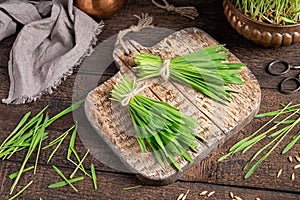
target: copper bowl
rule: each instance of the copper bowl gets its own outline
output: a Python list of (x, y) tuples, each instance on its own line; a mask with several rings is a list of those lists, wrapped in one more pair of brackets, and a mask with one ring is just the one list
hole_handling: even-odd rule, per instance
[(97, 20), (106, 19), (112, 16), (116, 13), (121, 10), (121, 9), (124, 5), (126, 1), (127, 0), (75, 0), (75, 6), (90, 15)]
[(223, 0), (223, 6), (225, 15), (228, 21), (234, 29), (236, 29), (238, 33), (242, 35), (246, 38), (256, 43), (266, 47), (276, 47), (285, 46), (297, 43), (300, 41), (300, 24), (292, 25), (273, 25), (260, 22), (249, 18), (244, 15), (228, 0)]

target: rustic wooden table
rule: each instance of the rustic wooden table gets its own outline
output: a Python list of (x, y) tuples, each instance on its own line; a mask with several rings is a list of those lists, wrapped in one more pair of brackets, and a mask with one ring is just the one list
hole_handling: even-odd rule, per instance
[[(295, 160), (292, 164), (286, 159), (289, 155), (293, 156), (299, 153), (300, 144), (296, 144), (295, 148), (286, 155), (281, 155), (279, 149), (283, 148), (283, 144), (261, 165), (249, 179), (244, 180), (242, 168), (251, 154), (247, 153), (243, 155), (234, 156), (220, 163), (216, 161), (223, 154), (237, 141), (250, 134), (264, 123), (264, 120), (254, 119), (251, 123), (206, 159), (191, 169), (188, 173), (172, 184), (165, 186), (154, 186), (144, 185), (133, 174), (122, 172), (111, 168), (101, 163), (90, 154), (84, 162), (86, 169), (90, 169), (90, 163), (94, 163), (97, 173), (99, 189), (94, 191), (92, 181), (88, 178), (74, 185), (79, 189), (78, 194), (69, 186), (53, 189), (47, 189), (48, 185), (61, 180), (51, 166), (56, 164), (65, 174), (69, 174), (76, 168), (66, 160), (66, 153), (68, 146), (68, 142), (64, 142), (57, 153), (48, 165), (47, 160), (51, 150), (42, 151), (39, 162), (37, 174), (33, 176), (29, 173), (23, 176), (17, 188), (18, 191), (27, 184), (30, 180), (34, 180), (34, 184), (29, 187), (18, 199), (80, 199), (176, 199), (182, 193), (189, 191), (187, 199), (230, 199), (229, 191), (243, 199), (254, 199), (258, 197), (263, 200), (282, 199), (300, 199), (300, 171), (294, 170)], [(129, 0), (123, 10), (111, 19), (105, 21), (106, 26), (99, 38), (100, 42), (118, 33), (118, 31), (136, 23), (133, 14), (150, 13), (154, 18), (154, 24), (158, 27), (162, 27), (177, 30), (187, 27), (196, 27), (205, 31), (221, 43), (226, 45), (242, 62), (246, 63), (258, 80), (262, 89), (262, 99), (260, 112), (265, 112), (279, 108), (280, 103), (300, 103), (300, 93), (285, 95), (278, 92), (277, 87), (280, 78), (271, 76), (266, 73), (264, 68), (267, 63), (274, 59), (283, 59), (293, 64), (300, 64), (299, 50), (300, 44), (279, 48), (264, 48), (244, 39), (227, 22), (222, 11), (222, 1), (213, 0), (209, 1), (200, 0), (196, 1), (171, 1), (178, 5), (194, 5), (198, 10), (200, 14), (195, 21), (158, 9), (151, 4), (150, 0)], [(58, 112), (72, 104), (73, 87), (76, 75), (81, 75), (75, 72), (51, 95), (46, 95), (36, 102), (23, 105), (8, 105), (0, 104), (0, 141), (3, 141), (25, 113), (29, 111), (35, 113), (48, 104), (50, 116)], [(9, 192), (12, 182), (7, 176), (12, 173), (18, 171), (25, 153), (18, 153), (9, 160), (0, 161), (0, 199), (9, 199)], [(9, 55), (15, 36), (12, 36), (0, 42), (0, 77), (1, 83), (0, 98), (6, 98), (8, 93), (9, 81), (7, 66)], [(71, 114), (59, 120), (47, 130), (52, 140), (75, 123)], [(86, 153), (86, 148), (78, 137), (75, 146), (81, 158)], [(118, 71), (115, 67), (111, 67), (101, 78), (108, 78)], [(124, 191), (123, 188), (140, 184), (144, 186), (135, 190)], [(201, 191), (216, 191), (211, 197), (200, 196)], [(81, 76), (87, 80), (97, 76), (88, 73)], [(277, 171), (282, 168), (284, 173), (276, 180)], [(295, 171), (295, 181), (291, 180), (291, 173)], [(260, 149), (263, 145), (259, 144), (252, 151)], [(29, 161), (34, 164), (34, 157)]]

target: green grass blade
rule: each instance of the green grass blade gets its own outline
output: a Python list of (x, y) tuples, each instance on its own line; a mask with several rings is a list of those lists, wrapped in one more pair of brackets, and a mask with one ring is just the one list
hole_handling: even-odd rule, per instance
[(66, 137), (71, 130), (74, 129), (75, 125), (73, 126), (66, 131), (61, 135), (64, 135), (60, 140), (55, 148), (50, 155), (47, 161), (48, 164), (52, 158), (59, 148)]
[(29, 187), (30, 187), (30, 186), (33, 182), (33, 180), (31, 181), (21, 190), (15, 195), (12, 197), (8, 199), (10, 200), (14, 200), (15, 199), (20, 195)]
[(72, 151), (72, 147), (74, 150), (74, 146), (77, 132), (78, 125), (76, 121), (76, 123), (75, 126), (73, 130), (73, 131), (69, 144), (67, 155), (67, 159), (68, 159), (71, 157)]
[(55, 183), (52, 184), (47, 187), (50, 189), (57, 188), (69, 185), (69, 183), (73, 183), (78, 182), (84, 180), (84, 177), (77, 177), (79, 178), (69, 179), (68, 182), (64, 181), (59, 182)]
[[(36, 174), (37, 167), (38, 163), (39, 155), (40, 155), (41, 147), (43, 139), (42, 135), (41, 137), (40, 135), (39, 140), (38, 149), (36, 157), (34, 170), (34, 174)], [(44, 135), (45, 129), (49, 119), (48, 114), (47, 114), (44, 120), (44, 122), (41, 128), (42, 129), (37, 130), (39, 129), (34, 130), (38, 133), (36, 134), (43, 135)], [(38, 124), (40, 123), (39, 121)]]
[[(20, 171), (16, 172), (12, 174), (9, 175), (9, 178), (12, 179), (16, 178), (19, 172)], [(22, 173), (28, 172), (29, 171), (35, 168), (36, 167), (33, 166), (29, 167), (23, 170)]]
[(82, 100), (81, 100), (75, 103), (61, 112), (57, 114), (51, 118), (50, 119), (47, 125), (48, 126), (58, 119), (67, 114), (70, 113), (78, 108), (84, 103), (85, 99), (84, 99)]
[(246, 170), (250, 165), (256, 158), (258, 156), (271, 145), (282, 136), (279, 136), (277, 137), (270, 142), (266, 145), (257, 151), (247, 163), (244, 167), (243, 170)]
[(96, 189), (97, 191), (98, 186), (97, 185), (97, 178), (95, 168), (93, 164), (91, 164), (91, 168), (92, 178), (95, 191)]
[[(288, 127), (290, 128), (285, 132), (284, 133), (284, 134), (279, 135), (278, 138), (281, 137), (279, 141), (262, 157), (256, 164), (252, 166), (253, 167), (249, 170), (245, 176), (245, 179), (250, 177), (256, 168), (268, 157), (281, 142), (294, 127), (300, 122), (300, 117), (295, 123)], [(276, 137), (275, 141), (277, 139)]]
[(82, 165), (85, 159), (89, 153), (90, 151), (90, 150), (89, 148), (81, 160), (78, 165), (75, 169), (70, 176), (70, 178), (73, 178), (74, 177), (76, 173), (79, 168), (80, 165)]
[[(77, 164), (73, 161), (70, 159), (68, 159), (71, 163), (75, 165), (76, 167), (79, 166), (79, 170), (80, 168), (82, 172), (89, 177), (92, 178), (91, 175), (88, 174), (85, 169), (83, 165), (84, 164)], [(72, 146), (71, 148), (73, 154), (74, 154), (77, 161), (78, 162), (80, 163), (80, 159), (79, 156), (76, 151)]]
[(267, 126), (271, 123), (286, 110), (291, 104), (290, 102), (289, 104), (282, 109), (271, 119), (257, 130), (254, 133), (238, 142), (229, 149), (230, 152), (235, 150), (244, 143), (246, 142), (253, 137)]
[(124, 192), (125, 191), (136, 189), (140, 188), (143, 186), (141, 185), (136, 185), (138, 186), (134, 186), (123, 188)]
[(249, 178), (260, 164), (268, 157), (281, 142), (285, 137), (287, 134), (286, 132), (277, 143), (263, 156), (258, 160), (246, 174), (244, 177), (245, 179)]
[(57, 167), (53, 165), (54, 170), (55, 170), (60, 177), (73, 188), (75, 192), (78, 192), (77, 188), (69, 181), (61, 171), (61, 170), (57, 168)]
[(79, 167), (79, 168), (84, 174), (90, 178), (92, 178), (92, 176), (86, 172), (86, 171), (82, 165), (79, 165), (76, 163), (70, 158), (67, 160), (77, 167)]
[(287, 153), (290, 149), (292, 149), (295, 144), (297, 143), (300, 138), (300, 133), (298, 136), (293, 139), (292, 140), (290, 143), (288, 143), (282, 151), (282, 155), (283, 154)]
[(224, 155), (217, 160), (219, 162), (223, 161), (224, 160), (230, 156), (234, 154), (232, 152), (228, 152), (230, 153)]
[(47, 108), (49, 106), (47, 106), (36, 115), (18, 131), (14, 134), (15, 135), (10, 134), (9, 139), (4, 141), (1, 149), (0, 147), (0, 153), (2, 153), (4, 148), (3, 147), (6, 147), (15, 143), (16, 139), (20, 137), (30, 128), (38, 121), (40, 117)]
[(43, 138), (43, 134), (40, 134), (44, 132), (43, 131), (39, 131), (39, 134), (33, 135), (32, 141), (29, 148), (27, 153), (24, 159), (18, 174), (13, 183), (10, 191), (10, 194), (12, 194), (21, 176), (21, 174), (22, 174), (26, 164), (33, 152), (39, 143), (42, 138)]
[(10, 134), (3, 142), (0, 146), (0, 150), (6, 142), (22, 127), (29, 117), (31, 113), (32, 112), (27, 112), (29, 113), (26, 113), (15, 128)]

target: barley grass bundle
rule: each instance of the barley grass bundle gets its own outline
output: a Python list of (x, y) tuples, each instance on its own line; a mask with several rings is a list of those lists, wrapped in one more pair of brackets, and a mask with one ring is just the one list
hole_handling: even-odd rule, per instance
[(222, 45), (218, 45), (207, 47), (199, 51), (194, 52), (187, 55), (181, 56), (171, 59), (167, 59), (163, 60), (161, 57), (145, 53), (140, 53), (135, 56), (135, 62), (137, 66), (134, 68), (137, 72), (138, 77), (141, 79), (146, 79), (161, 76), (164, 80), (170, 79), (186, 85), (214, 100), (224, 104), (230, 101), (232, 97), (229, 92), (235, 92), (225, 87), (231, 84), (243, 84), (242, 80), (239, 76), (240, 72), (240, 68), (245, 65), (241, 63), (228, 63), (227, 49)]
[(197, 146), (196, 139), (205, 140), (195, 132), (197, 125), (196, 120), (181, 113), (177, 108), (172, 106), (167, 103), (155, 100), (137, 93), (148, 86), (137, 87), (136, 81), (125, 77), (117, 84), (111, 92), (112, 100), (119, 102), (124, 106), (127, 106), (133, 123), (134, 131), (142, 152), (147, 152), (147, 143), (155, 155), (157, 162), (162, 165), (164, 163), (166, 164), (171, 163), (179, 170), (181, 170), (177, 160), (179, 156), (183, 159), (193, 162), (193, 160), (187, 150), (196, 151)]

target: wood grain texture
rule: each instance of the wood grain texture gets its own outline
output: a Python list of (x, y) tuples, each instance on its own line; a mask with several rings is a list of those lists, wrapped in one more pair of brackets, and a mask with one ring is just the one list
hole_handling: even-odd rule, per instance
[[(118, 104), (114, 105), (110, 99), (110, 92), (116, 83), (120, 81), (122, 76), (120, 72), (88, 94), (85, 105), (87, 117), (92, 125), (97, 131), (101, 138), (103, 138), (124, 163), (142, 180), (150, 184), (167, 184), (173, 182), (177, 179), (196, 163), (200, 161), (206, 157), (219, 146), (236, 133), (251, 120), (258, 111), (260, 103), (260, 89), (256, 79), (246, 67), (243, 67), (241, 71), (241, 77), (245, 83), (244, 85), (234, 86), (228, 86), (239, 93), (233, 95), (233, 100), (225, 106), (210, 99), (188, 87), (172, 81), (163, 81), (159, 78), (142, 81), (152, 83), (150, 87), (141, 92), (141, 94), (151, 98), (158, 99), (176, 107), (185, 114), (196, 119), (198, 123), (197, 133), (206, 139), (208, 143), (204, 144), (200, 142), (196, 153), (190, 154), (195, 161), (193, 164), (183, 160), (178, 161), (184, 171), (180, 172), (169, 165), (160, 165), (156, 163), (154, 155), (150, 152), (146, 153), (142, 153), (134, 135), (134, 132), (128, 111)], [(188, 28), (174, 33), (169, 36), (157, 44), (150, 48), (146, 48), (133, 41), (126, 43), (130, 52), (141, 51), (165, 57), (166, 55), (172, 58), (199, 50), (208, 46), (216, 45), (218, 43), (204, 32), (198, 29), (192, 28)], [(131, 72), (127, 70), (131, 68), (126, 63), (126, 57), (123, 49), (120, 47), (114, 51), (114, 58), (120, 67), (120, 71), (131, 77), (136, 76)], [(230, 62), (239, 62), (239, 60), (230, 53)]]
[[(86, 177), (83, 181), (73, 184), (80, 191), (77, 193), (69, 186), (53, 189), (47, 189), (47, 186), (56, 182), (61, 181), (61, 179), (52, 168), (52, 166), (40, 165), (35, 176), (31, 175), (30, 173), (25, 175), (17, 188), (19, 190), (26, 185), (29, 181), (34, 180), (34, 185), (33, 185), (25, 191), (19, 199), (37, 199), (41, 198), (46, 200), (57, 199), (63, 200), (72, 199), (84, 199), (88, 200), (101, 199), (113, 199), (117, 200), (122, 199), (128, 199), (133, 200), (137, 199), (146, 200), (175, 200), (180, 194), (185, 193), (189, 190), (187, 197), (187, 199), (199, 200), (204, 199), (215, 199), (230, 200), (229, 192), (244, 199), (254, 199), (258, 197), (262, 199), (280, 199), (293, 200), (298, 198), (297, 194), (274, 191), (266, 191), (258, 189), (248, 188), (241, 188), (234, 186), (226, 186), (215, 184), (210, 184), (198, 182), (177, 182), (170, 185), (157, 187), (155, 186), (144, 185), (139, 181), (133, 175), (119, 174), (103, 172), (97, 170), (97, 182), (99, 189), (94, 191), (92, 180)], [(0, 195), (2, 199), (8, 199), (9, 188), (12, 182), (11, 180), (7, 179), (7, 175), (18, 170), (18, 165), (14, 162), (6, 162), (0, 166), (0, 177), (3, 181), (0, 187)], [(67, 176), (71, 174), (73, 169), (57, 165), (58, 168)], [(201, 191), (206, 191), (210, 192), (215, 191), (215, 194), (209, 198), (206, 196), (200, 196)], [(142, 185), (142, 188), (126, 191), (122, 190), (124, 188), (137, 185)], [(79, 172), (77, 176), (83, 176)]]
[[(53, 190), (47, 189), (48, 184), (61, 180), (52, 168), (52, 164), (56, 164), (65, 174), (69, 174), (76, 168), (65, 160), (68, 146), (67, 141), (63, 143), (60, 149), (49, 164), (45, 164), (52, 149), (47, 150), (41, 154), (41, 164), (38, 169), (38, 174), (34, 176), (30, 175), (22, 176), (21, 182), (17, 189), (19, 190), (31, 180), (35, 180), (32, 187), (28, 188), (18, 199), (58, 199), (154, 199), (177, 199), (180, 193), (184, 193), (190, 189), (187, 199), (205, 199), (216, 200), (231, 199), (228, 195), (230, 191), (244, 199), (254, 199), (259, 196), (262, 200), (285, 199), (292, 200), (300, 198), (299, 181), (299, 173), (296, 173), (296, 178), (294, 182), (290, 180), (293, 164), (289, 163), (286, 157), (275, 152), (258, 168), (250, 179), (246, 181), (242, 179), (243, 173), (242, 168), (252, 151), (242, 156), (234, 156), (220, 164), (215, 161), (228, 150), (231, 145), (254, 131), (264, 123), (267, 119), (261, 120), (255, 119), (247, 126), (210, 156), (195, 166), (179, 180), (167, 186), (144, 186), (139, 189), (124, 192), (121, 188), (142, 184), (134, 175), (112, 169), (94, 156), (89, 156), (84, 164), (88, 170), (91, 162), (96, 164), (99, 188), (96, 192), (89, 178), (75, 185), (80, 190), (77, 194), (69, 187), (58, 188)], [(227, 48), (249, 68), (258, 80), (262, 90), (262, 99), (260, 112), (270, 111), (279, 108), (279, 103), (300, 103), (299, 94), (287, 95), (280, 94), (276, 89), (278, 84), (283, 77), (272, 77), (265, 72), (265, 65), (275, 59), (283, 59), (294, 65), (299, 65), (300, 61), (299, 51), (300, 43), (288, 47), (274, 48), (264, 48), (255, 44), (239, 35), (230, 25), (223, 14), (222, 1), (214, 0), (210, 1), (198, 0), (169, 0), (172, 4), (184, 6), (193, 4), (198, 10), (200, 15), (193, 21), (153, 6), (149, 0), (129, 0), (122, 11), (109, 20), (105, 20), (106, 25), (103, 32), (99, 37), (99, 42), (103, 41), (122, 30), (137, 22), (134, 14), (148, 13), (153, 16), (155, 26), (178, 30), (187, 27), (196, 27), (202, 29), (222, 44), (226, 44)], [(88, 73), (82, 74), (79, 70), (75, 70), (75, 74), (71, 76), (51, 95), (46, 95), (36, 102), (25, 105), (12, 106), (0, 105), (0, 142), (4, 139), (26, 112), (31, 111), (35, 113), (46, 105), (50, 105), (49, 112), (53, 114), (64, 109), (72, 103), (73, 87), (77, 77), (81, 79), (82, 85), (77, 87), (83, 91), (78, 94), (88, 93), (85, 88), (91, 87), (88, 83), (89, 79), (94, 79), (101, 83), (118, 71), (117, 67), (111, 66), (106, 71), (108, 76), (104, 77), (100, 75)], [(12, 183), (7, 176), (19, 169), (25, 152), (13, 156), (12, 161), (0, 161), (0, 199), (8, 199), (8, 194)], [(0, 42), (0, 98), (7, 98), (9, 83), (7, 64), (11, 47), (16, 36), (12, 36)], [(51, 127), (50, 141), (59, 135), (74, 123), (73, 116), (69, 115)], [(80, 156), (84, 155), (86, 148), (78, 136), (76, 140), (76, 149)], [(199, 193), (204, 190), (217, 192), (210, 198), (199, 196)], [(86, 122), (81, 128), (93, 135), (97, 134)], [(101, 144), (94, 146), (103, 154), (103, 149), (109, 149), (102, 140)], [(280, 179), (273, 178), (279, 169), (283, 167), (284, 171)], [(289, 155), (293, 155), (300, 148), (298, 143), (296, 147)], [(296, 75), (298, 71), (294, 71), (286, 76)], [(255, 148), (255, 150), (261, 148), (263, 144)], [(283, 149), (283, 144), (277, 149)], [(30, 163), (34, 162), (33, 158)]]

